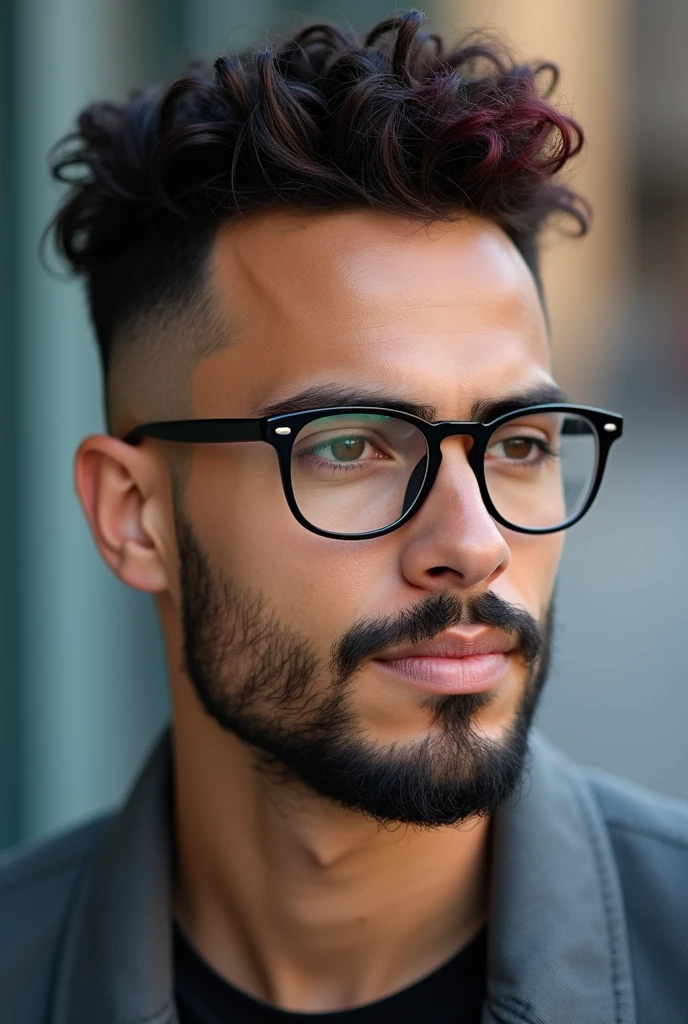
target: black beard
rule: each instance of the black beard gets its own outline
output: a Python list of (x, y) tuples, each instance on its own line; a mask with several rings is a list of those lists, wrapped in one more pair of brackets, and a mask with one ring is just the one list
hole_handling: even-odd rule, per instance
[[(208, 715), (257, 751), (259, 764), (284, 782), (299, 783), (324, 798), (386, 824), (402, 823), (425, 827), (459, 824), (476, 816), (491, 815), (517, 787), (526, 764), (529, 730), (548, 671), (553, 615), (550, 607), (544, 629), (526, 612), (488, 592), (470, 603), (446, 592), (429, 596), (414, 608), (389, 618), (359, 620), (332, 647), (329, 666), (317, 658), (311, 642), (280, 622), (261, 594), (242, 589), (212, 568), (184, 517), (176, 512), (180, 555), (185, 668)], [(364, 738), (350, 704), (351, 681), (365, 661), (394, 645), (430, 640), (454, 625), (484, 623), (513, 635), (527, 671), (526, 685), (514, 719), (499, 742), (483, 739), (471, 729), (475, 714), (495, 698), (489, 693), (428, 697), (424, 703), (433, 715), (432, 728), (423, 741), (382, 747)], [(329, 686), (322, 688), (322, 679), (329, 677)]]

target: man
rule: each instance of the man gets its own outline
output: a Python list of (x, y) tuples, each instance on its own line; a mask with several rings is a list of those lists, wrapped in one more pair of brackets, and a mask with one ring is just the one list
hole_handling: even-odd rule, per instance
[(55, 170), (75, 181), (55, 223), (62, 250), (85, 281), (106, 376), (109, 435), (84, 439), (76, 458), (77, 490), (102, 558), (125, 584), (156, 595), (168, 656), (173, 721), (121, 812), (5, 861), (0, 878), (0, 1005), (7, 1024), (216, 1024), (221, 1021), (394, 1021), (661, 1024), (688, 1020), (688, 816), (683, 806), (578, 769), (529, 730), (547, 672), (554, 584), (564, 530), (589, 510), (622, 420), (617, 415), (568, 404), (552, 378), (537, 266), (537, 238), (551, 216), (569, 216), (584, 230), (586, 210), (555, 176), (580, 147), (581, 130), (546, 99), (551, 70), (520, 67), (482, 43), (446, 52), (414, 12), (376, 27), (363, 45), (334, 28), (311, 27), (277, 52), (218, 59), (213, 77), (197, 69), (168, 89), (86, 109)]

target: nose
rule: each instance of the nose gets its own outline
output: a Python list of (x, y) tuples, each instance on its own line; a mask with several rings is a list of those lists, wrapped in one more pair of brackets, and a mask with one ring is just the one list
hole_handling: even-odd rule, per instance
[(465, 444), (458, 438), (449, 438), (442, 446), (442, 461), (431, 491), (421, 509), (402, 529), (406, 542), (402, 555), (402, 571), (410, 584), (431, 591), (443, 590), (450, 586), (466, 591), (480, 584), (491, 584), (509, 565), (510, 551), (505, 539), (485, 507), (477, 480), (468, 461)]

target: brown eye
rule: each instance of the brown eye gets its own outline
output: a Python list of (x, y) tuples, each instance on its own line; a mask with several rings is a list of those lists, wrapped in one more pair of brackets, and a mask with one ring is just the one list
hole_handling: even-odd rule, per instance
[(342, 438), (331, 442), (329, 447), (334, 458), (339, 461), (353, 461), (361, 457), (365, 448), (365, 439), (359, 438)]
[(532, 453), (534, 442), (531, 440), (523, 438), (513, 438), (502, 442), (504, 451), (507, 458), (518, 460), (522, 460), (528, 458)]

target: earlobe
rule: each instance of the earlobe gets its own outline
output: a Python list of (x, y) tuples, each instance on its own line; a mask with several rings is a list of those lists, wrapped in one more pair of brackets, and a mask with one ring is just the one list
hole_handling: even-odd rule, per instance
[(168, 570), (162, 536), (152, 526), (163, 521), (161, 505), (164, 499), (159, 467), (150, 454), (109, 436), (93, 435), (82, 442), (75, 456), (75, 487), (94, 539), (103, 560), (120, 580), (135, 589), (155, 593), (168, 589)]

